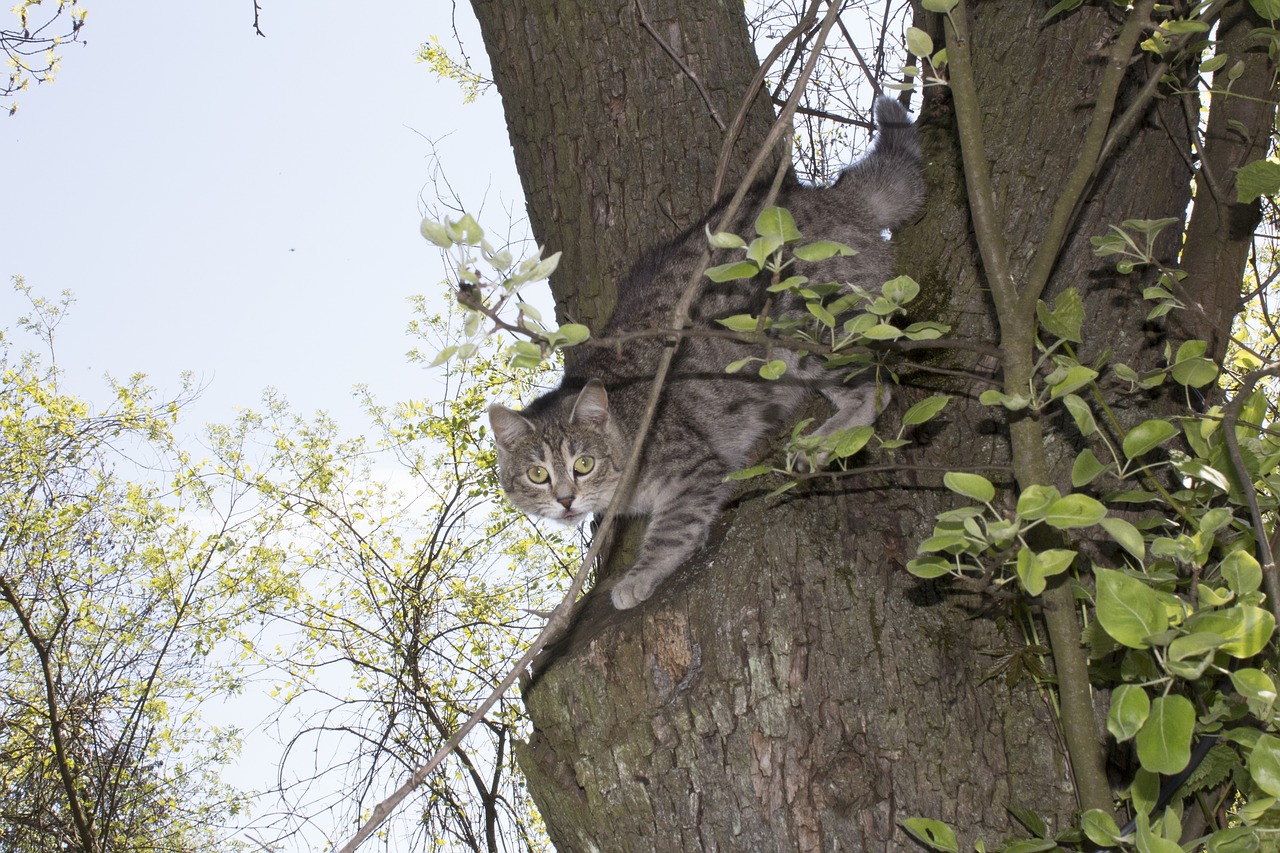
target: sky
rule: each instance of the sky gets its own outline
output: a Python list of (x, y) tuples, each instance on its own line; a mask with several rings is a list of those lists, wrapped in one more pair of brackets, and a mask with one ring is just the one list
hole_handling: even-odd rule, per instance
[[(507, 229), (510, 210), (523, 221), (524, 205), (496, 90), (467, 105), (456, 83), (440, 80), (414, 56), (431, 35), (453, 44), (452, 4), (443, 0), (367, 0), (362, 4), (261, 0), (263, 39), (253, 34), (253, 0), (90, 2), (83, 43), (65, 46), (58, 79), (20, 94), (14, 116), (0, 115), (0, 153), (6, 198), (0, 212), (0, 323), (21, 347), (36, 345), (14, 326), (30, 306), (7, 282), (18, 274), (40, 295), (52, 298), (69, 289), (77, 300), (58, 332), (56, 358), (66, 373), (64, 388), (104, 407), (111, 400), (103, 377), (146, 373), (163, 396), (180, 392), (182, 371), (191, 371), (204, 391), (187, 410), (178, 435), (197, 447), (203, 423), (230, 421), (238, 407), (256, 407), (264, 387), (277, 387), (302, 414), (325, 409), (350, 433), (365, 426), (351, 388), (365, 383), (383, 403), (432, 396), (439, 373), (406, 360), (411, 294), (444, 294), (441, 254), (418, 233), (424, 199), (435, 204), (433, 177), (439, 166), (469, 211), (494, 228)], [(254, 729), (239, 763), (223, 774), (231, 783), (254, 786), (274, 780), (278, 751), (267, 732)], [(486, 72), (483, 48), (468, 5), (461, 3), (457, 25), (471, 58)], [(205, 710), (214, 722), (224, 715), (250, 728), (268, 705), (243, 704)]]
[[(77, 301), (58, 334), (57, 355), (72, 392), (105, 401), (104, 372), (122, 378), (143, 371), (164, 395), (178, 393), (180, 372), (189, 370), (205, 391), (187, 413), (186, 429), (197, 434), (202, 423), (231, 420), (237, 407), (254, 407), (266, 386), (278, 388), (303, 414), (322, 408), (347, 426), (364, 423), (350, 390), (367, 383), (383, 403), (430, 395), (434, 373), (406, 360), (410, 294), (444, 293), (439, 252), (418, 234), (422, 196), (433, 195), (434, 155), (470, 211), (505, 228), (510, 210), (523, 220), (524, 208), (497, 93), (492, 90), (467, 105), (456, 82), (441, 81), (414, 56), (431, 34), (452, 44), (454, 5), (446, 0), (368, 0), (361, 4), (261, 0), (263, 39), (253, 34), (253, 0), (211, 2), (132, 0), (127, 3), (89, 3), (83, 43), (65, 46), (57, 79), (20, 94), (17, 114), (0, 118), (0, 163), (5, 163), (6, 202), (0, 209), (0, 326), (9, 330), (28, 304), (7, 282), (18, 274), (43, 297), (71, 290)], [(458, 28), (472, 61), (485, 67), (483, 47), (467, 3), (456, 8)]]

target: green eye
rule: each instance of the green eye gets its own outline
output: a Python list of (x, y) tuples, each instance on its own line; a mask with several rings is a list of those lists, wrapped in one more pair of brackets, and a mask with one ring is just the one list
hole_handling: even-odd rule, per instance
[(548, 470), (541, 466), (534, 466), (527, 470), (528, 479), (536, 484), (542, 484), (547, 482), (549, 478)]
[(583, 455), (576, 459), (574, 465), (574, 469), (577, 474), (586, 474), (593, 470), (595, 462), (594, 458), (588, 455)]

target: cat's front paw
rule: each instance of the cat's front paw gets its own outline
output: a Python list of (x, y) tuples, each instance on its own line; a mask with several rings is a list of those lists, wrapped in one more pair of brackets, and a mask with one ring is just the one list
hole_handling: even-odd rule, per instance
[(623, 576), (613, 587), (611, 591), (611, 599), (615, 607), (620, 610), (631, 609), (651, 597), (659, 581), (651, 572), (638, 571), (632, 570)]

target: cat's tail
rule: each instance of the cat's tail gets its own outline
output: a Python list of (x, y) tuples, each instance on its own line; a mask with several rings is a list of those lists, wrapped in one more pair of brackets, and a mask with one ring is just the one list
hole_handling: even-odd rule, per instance
[(923, 199), (922, 155), (915, 127), (907, 111), (895, 100), (881, 95), (875, 101), (875, 116), (877, 131), (873, 146), (864, 156), (845, 170), (833, 188), (855, 193), (880, 228), (894, 228), (910, 220), (918, 210)]

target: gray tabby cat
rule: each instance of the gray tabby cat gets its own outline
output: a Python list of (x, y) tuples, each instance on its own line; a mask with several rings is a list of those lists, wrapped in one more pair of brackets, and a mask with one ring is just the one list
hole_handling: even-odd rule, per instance
[[(822, 435), (873, 422), (877, 414), (876, 386), (868, 381), (845, 382), (843, 374), (787, 349), (771, 354), (787, 363), (786, 375), (775, 381), (723, 370), (731, 361), (760, 353), (758, 347), (723, 339), (690, 337), (681, 341), (646, 441), (637, 480), (623, 506), (623, 513), (650, 517), (638, 560), (612, 587), (611, 599), (619, 610), (637, 606), (702, 545), (715, 518), (734, 491), (725, 476), (758, 460), (762, 442), (816, 389), (831, 402), (836, 411), (815, 433)], [(642, 338), (626, 345), (625, 354), (604, 346), (577, 353), (559, 388), (539, 397), (520, 412), (496, 404), (489, 409), (502, 485), (513, 504), (526, 512), (573, 524), (606, 509), (618, 485), (664, 344), (660, 338)], [(794, 272), (818, 281), (844, 281), (874, 292), (891, 276), (892, 251), (882, 232), (908, 221), (920, 203), (922, 190), (919, 144), (908, 114), (894, 100), (879, 98), (875, 106), (879, 132), (871, 152), (848, 168), (831, 188), (783, 187), (776, 204), (789, 210), (804, 237), (836, 240), (856, 249), (856, 255), (812, 263), (797, 262)], [(717, 217), (718, 209), (670, 243), (646, 254), (621, 284), (616, 310), (597, 338), (642, 329), (669, 328), (675, 306), (707, 243), (703, 225)], [(704, 280), (690, 325), (715, 328), (714, 319), (739, 314), (759, 314), (765, 305), (766, 283), (761, 278), (717, 283)], [(767, 190), (758, 186), (741, 207), (745, 212), (729, 231), (748, 232)], [(808, 315), (801, 299), (783, 294), (770, 313), (775, 317)]]

